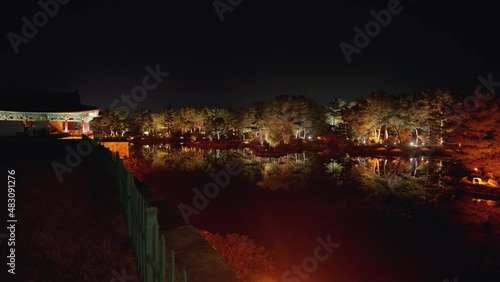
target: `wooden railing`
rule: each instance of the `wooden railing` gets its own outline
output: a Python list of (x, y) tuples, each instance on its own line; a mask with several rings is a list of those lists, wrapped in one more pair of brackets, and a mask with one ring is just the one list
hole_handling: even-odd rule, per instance
[[(115, 179), (119, 190), (119, 196), (127, 227), (129, 239), (133, 249), (136, 261), (137, 271), (141, 282), (166, 282), (165, 270), (166, 266), (165, 239), (163, 235), (160, 236), (157, 216), (158, 212), (157, 207), (151, 206), (136, 187), (133, 174), (127, 171), (123, 164), (123, 160), (119, 157), (119, 153), (113, 154), (111, 151), (84, 134), (81, 139), (91, 142), (94, 146), (93, 154), (106, 173)], [(174, 282), (174, 269), (168, 269), (169, 275), (169, 282)], [(186, 281), (186, 275), (184, 270), (180, 281)], [(169, 261), (173, 267), (174, 258), (171, 254)]]
[(64, 133), (68, 133), (70, 135), (80, 135), (84, 134), (87, 135), (91, 135), (94, 133), (91, 131), (84, 132), (81, 130), (69, 130)]

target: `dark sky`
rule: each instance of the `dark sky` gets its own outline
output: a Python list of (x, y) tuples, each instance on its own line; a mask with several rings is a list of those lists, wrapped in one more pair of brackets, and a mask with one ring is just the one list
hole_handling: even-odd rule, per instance
[(477, 76), (492, 74), (494, 80), (500, 81), (498, 41), (500, 34), (497, 8), (488, 1), (459, 2), (455, 1), (445, 4), (426, 1), (401, 1), (402, 13), (392, 15), (390, 23), (380, 31), (360, 53), (352, 55), (352, 62), (348, 64), (338, 45), (343, 41), (354, 46), (355, 25), (362, 28), (373, 19), (369, 11), (387, 9), (387, 1), (264, 1), (244, 0), (230, 12), (226, 12), (221, 23), (211, 1), (119, 1), (73, 0), (59, 9), (27, 44), (20, 44), (16, 55), (7, 35), (9, 31), (22, 36), (23, 16), (32, 21), (34, 13), (42, 9), (35, 1), (9, 1), (2, 4), (1, 13), (2, 29), (0, 89), (18, 87), (54, 91), (78, 90), (83, 103), (106, 108), (123, 93), (129, 94), (134, 87), (142, 84), (146, 65), (154, 67), (159, 63), (161, 71), (171, 73), (156, 89), (148, 92), (146, 98), (138, 106), (158, 111), (164, 106), (227, 106), (236, 107), (280, 94), (307, 95), (324, 104), (337, 96), (351, 101), (378, 90), (393, 94), (439, 87), (447, 87), (469, 91), (478, 84)]

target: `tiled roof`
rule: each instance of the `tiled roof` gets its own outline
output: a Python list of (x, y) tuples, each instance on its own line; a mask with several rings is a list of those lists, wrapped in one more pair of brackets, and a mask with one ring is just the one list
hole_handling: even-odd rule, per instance
[(82, 105), (80, 102), (80, 98), (78, 92), (49, 92), (30, 90), (17, 89), (15, 90), (9, 90), (0, 94), (0, 111), (40, 112), (68, 112), (92, 110), (98, 108), (94, 106)]

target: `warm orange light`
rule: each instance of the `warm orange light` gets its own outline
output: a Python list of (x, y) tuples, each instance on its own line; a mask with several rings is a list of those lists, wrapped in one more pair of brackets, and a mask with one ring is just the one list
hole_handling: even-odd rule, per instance
[(475, 171), (478, 171), (478, 168), (474, 168)]
[(278, 282), (274, 279), (270, 278), (266, 276), (264, 277), (262, 277), (255, 282)]

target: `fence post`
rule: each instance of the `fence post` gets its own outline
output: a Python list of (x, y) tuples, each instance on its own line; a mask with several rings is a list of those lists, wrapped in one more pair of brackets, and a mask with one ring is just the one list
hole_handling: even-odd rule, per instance
[(181, 282), (187, 282), (187, 274), (185, 269), (182, 270), (181, 278)]
[(158, 240), (157, 224), (157, 211), (158, 211), (156, 207), (147, 207), (145, 211), (145, 232), (144, 236), (145, 244), (145, 252), (146, 270), (146, 282), (152, 282), (157, 279), (153, 280), (155, 272), (155, 265), (156, 261), (154, 249)]
[(132, 238), (132, 234), (133, 230), (132, 225), (132, 199), (131, 197), (132, 191), (135, 187), (134, 188), (133, 175), (130, 173), (127, 174), (127, 179), (128, 179), (124, 197), (125, 201), (124, 203), (125, 207), (125, 213), (128, 230), (129, 239)]
[(175, 274), (175, 258), (174, 251), (171, 249), (169, 253), (168, 264), (168, 282), (174, 282), (174, 276), (175, 278), (174, 272)]
[[(148, 203), (136, 187), (134, 175), (128, 171), (123, 164), (123, 160), (119, 157), (119, 151), (115, 154), (101, 144), (91, 140), (91, 142), (95, 142), (95, 152), (96, 160), (101, 167), (110, 175), (114, 176), (118, 187), (119, 196), (127, 227), (129, 241), (132, 246), (134, 252), (138, 276), (141, 282), (166, 282), (166, 264), (165, 237), (159, 233), (158, 216), (158, 207), (147, 207)], [(171, 257), (168, 264), (172, 263), (172, 269), (169, 269), (169, 278), (174, 278), (174, 259), (172, 250)], [(181, 281), (186, 281), (186, 274), (183, 270)], [(86, 135), (84, 139), (89, 139)]]
[(164, 282), (166, 281), (166, 275), (165, 266), (166, 261), (165, 244), (165, 238), (162, 234), (160, 239), (159, 246), (159, 281)]
[(116, 152), (115, 157), (115, 177), (118, 184), (119, 188), (121, 187), (121, 180), (122, 180), (120, 172), (120, 161), (119, 152)]

